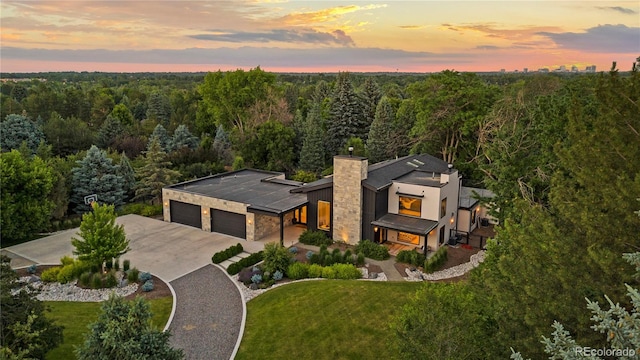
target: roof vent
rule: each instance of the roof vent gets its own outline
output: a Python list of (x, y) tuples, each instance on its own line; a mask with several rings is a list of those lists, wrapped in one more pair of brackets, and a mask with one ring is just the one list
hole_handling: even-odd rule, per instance
[(424, 165), (425, 163), (417, 159), (413, 159), (413, 163), (414, 162), (420, 165)]
[(411, 162), (407, 162), (407, 164), (416, 168), (420, 167), (418, 165)]

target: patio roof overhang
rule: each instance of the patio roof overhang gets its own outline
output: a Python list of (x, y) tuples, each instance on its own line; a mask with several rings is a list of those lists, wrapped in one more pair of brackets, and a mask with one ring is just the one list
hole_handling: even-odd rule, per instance
[(394, 230), (396, 230), (413, 234), (425, 236), (432, 230), (438, 226), (438, 222), (425, 219), (412, 217), (389, 213), (383, 216), (379, 219), (371, 222), (372, 225)]

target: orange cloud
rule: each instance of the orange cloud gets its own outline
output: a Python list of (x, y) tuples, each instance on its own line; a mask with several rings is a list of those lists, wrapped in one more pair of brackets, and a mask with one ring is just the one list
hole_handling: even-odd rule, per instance
[(329, 8), (311, 12), (295, 12), (282, 17), (277, 21), (289, 25), (295, 26), (298, 25), (305, 25), (307, 26), (314, 23), (323, 23), (337, 20), (341, 16), (346, 14), (364, 10), (368, 10), (387, 7), (387, 4), (371, 4), (364, 6), (352, 5)]

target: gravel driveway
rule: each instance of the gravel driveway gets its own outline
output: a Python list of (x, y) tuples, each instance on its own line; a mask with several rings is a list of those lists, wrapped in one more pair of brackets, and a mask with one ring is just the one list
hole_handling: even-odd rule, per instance
[(170, 329), (172, 334), (171, 341), (172, 346), (183, 349), (188, 360), (210, 359), (230, 359), (240, 332), (243, 313), (243, 302), (240, 294), (236, 286), (223, 271), (212, 265), (208, 265), (170, 282), (177, 296), (177, 308)]

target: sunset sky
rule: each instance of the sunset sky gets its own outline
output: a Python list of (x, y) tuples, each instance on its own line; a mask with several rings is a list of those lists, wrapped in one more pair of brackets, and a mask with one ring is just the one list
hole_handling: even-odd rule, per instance
[(636, 57), (640, 56), (640, 1), (383, 1), (257, 1), (245, 0), (223, 1), (64, 1), (46, 0), (19, 1), (3, 0), (0, 4), (1, 20), (0, 72), (84, 71), (135, 72), (147, 71), (184, 72), (260, 68), (275, 72), (329, 72), (338, 71), (433, 72), (449, 69), (464, 71), (533, 70), (576, 65), (581, 71), (588, 65), (596, 65), (598, 70), (607, 70), (615, 60), (622, 70), (628, 70)]

